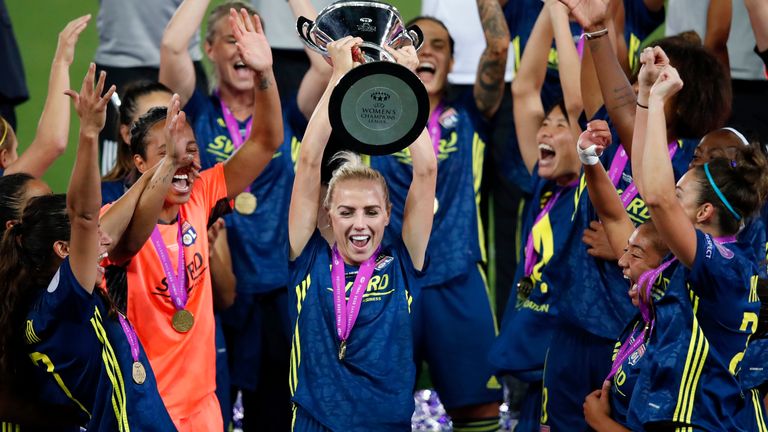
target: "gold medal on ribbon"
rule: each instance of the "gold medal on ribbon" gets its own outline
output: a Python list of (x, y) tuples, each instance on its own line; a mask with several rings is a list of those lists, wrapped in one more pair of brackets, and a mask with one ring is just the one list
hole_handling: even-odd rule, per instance
[(140, 385), (144, 383), (146, 379), (146, 371), (142, 363), (135, 361), (132, 366), (132, 378), (135, 383)]
[(517, 296), (519, 300), (524, 300), (528, 299), (532, 292), (533, 292), (534, 286), (533, 280), (529, 277), (524, 277), (517, 283)]
[(342, 340), (340, 344), (338, 357), (340, 361), (343, 361), (345, 357), (346, 353), (346, 340)]
[(175, 312), (172, 318), (172, 325), (175, 330), (180, 333), (186, 333), (193, 327), (194, 323), (194, 316), (190, 312), (185, 309), (182, 309)]
[(255, 195), (250, 192), (241, 192), (235, 199), (235, 210), (239, 213), (243, 215), (248, 215), (252, 214), (255, 210), (257, 206), (257, 199)]

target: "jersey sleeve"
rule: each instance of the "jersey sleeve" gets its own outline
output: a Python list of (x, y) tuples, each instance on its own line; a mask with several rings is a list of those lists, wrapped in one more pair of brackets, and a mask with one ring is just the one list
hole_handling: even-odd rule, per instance
[(28, 327), (31, 321), (32, 333), (28, 328), (27, 333), (28, 337), (32, 336), (43, 339), (48, 330), (56, 326), (59, 321), (81, 322), (86, 321), (90, 318), (95, 301), (93, 295), (88, 293), (79, 283), (72, 271), (68, 257), (62, 263), (47, 287), (41, 294), (28, 316)]
[(730, 244), (719, 244), (708, 234), (696, 229), (697, 243), (695, 260), (688, 276), (688, 280), (696, 290), (697, 294), (701, 296), (723, 295), (722, 289), (736, 289), (741, 292), (749, 288), (749, 276), (745, 277), (743, 273), (752, 267), (738, 258), (731, 248), (729, 248)]

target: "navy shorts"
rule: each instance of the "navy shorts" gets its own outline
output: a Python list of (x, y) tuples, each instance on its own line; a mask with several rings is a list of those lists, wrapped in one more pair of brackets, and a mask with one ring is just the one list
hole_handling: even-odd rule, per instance
[(550, 431), (590, 431), (583, 414), (583, 404), (586, 396), (595, 390), (600, 389), (611, 368), (611, 359), (615, 341), (596, 336), (579, 328), (572, 326), (561, 325), (556, 329), (552, 339), (545, 363), (540, 422), (544, 426), (548, 426)]
[(473, 266), (466, 274), (441, 285), (425, 287), (412, 306), (415, 358), (418, 367), (425, 360), (428, 365), (433, 384), (445, 408), (450, 409), (501, 401), (503, 397), (500, 383), (493, 374), (487, 355), (497, 335), (497, 327), (488, 292), (484, 274), (479, 266)]

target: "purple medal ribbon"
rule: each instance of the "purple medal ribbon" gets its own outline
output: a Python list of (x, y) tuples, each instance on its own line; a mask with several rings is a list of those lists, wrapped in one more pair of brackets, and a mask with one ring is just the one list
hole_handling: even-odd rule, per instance
[(443, 110), (443, 105), (441, 101), (434, 110), (430, 116), (428, 124), (428, 132), (432, 140), (433, 144), (434, 151), (436, 156), (438, 156), (440, 151), (441, 131), (441, 126), (439, 122), (439, 119), (442, 114)]
[(350, 292), (349, 301), (346, 300), (346, 287), (345, 268), (342, 256), (338, 251), (337, 247), (334, 243), (332, 250), (332, 282), (337, 334), (342, 343), (345, 344), (357, 319), (361, 307), (362, 299), (371, 276), (373, 274), (375, 262), (381, 248), (380, 245), (371, 256), (361, 264)]
[[(229, 133), (231, 141), (232, 141), (235, 151), (241, 147), (245, 141), (246, 137), (250, 136), (252, 126), (253, 118), (249, 118), (247, 122), (245, 135), (241, 134), (238, 121), (221, 97), (218, 89), (215, 94), (219, 99), (223, 115), (223, 118)], [(249, 185), (245, 191), (250, 192), (252, 187)]]
[(157, 224), (152, 232), (151, 239), (152, 243), (160, 260), (169, 288), (169, 293), (172, 301), (177, 310), (184, 310), (188, 299), (187, 284), (181, 226), (179, 215), (177, 219), (178, 230), (177, 234), (178, 254), (178, 261), (177, 266), (178, 274), (173, 270), (170, 258), (165, 243), (159, 230)]
[(127, 320), (122, 314), (118, 314), (119, 321), (128, 341), (131, 351), (131, 353), (134, 363), (139, 362), (139, 348), (138, 339), (134, 330), (131, 325)]
[[(617, 187), (622, 174), (628, 162), (628, 156), (623, 146), (620, 146), (618, 151), (614, 157), (608, 172), (609, 177), (615, 187)], [(625, 209), (626, 209), (638, 194), (637, 188), (633, 180), (629, 185), (622, 193), (620, 198)], [(677, 141), (673, 141), (668, 144), (668, 149), (670, 160), (674, 157), (678, 148)]]
[[(637, 284), (639, 289), (643, 290), (645, 296), (640, 298), (640, 302), (639, 306), (642, 318), (645, 324), (642, 332), (638, 335), (635, 329), (631, 336), (622, 344), (612, 365), (611, 370), (605, 380), (610, 380), (617, 372), (625, 360), (641, 346), (645, 342), (646, 334), (649, 339), (653, 330), (655, 322), (655, 318), (651, 316), (649, 304), (652, 302), (651, 295), (653, 284), (668, 267), (678, 259), (673, 257), (672, 259), (664, 263), (655, 269), (644, 272), (640, 277)], [(727, 236), (723, 237), (714, 238), (714, 241), (720, 244), (732, 243), (736, 241), (736, 236)]]
[(639, 307), (644, 323), (642, 331), (638, 333), (637, 329), (633, 330), (631, 336), (623, 343), (618, 352), (606, 380), (610, 380), (617, 372), (625, 360), (645, 343), (647, 335), (649, 339), (655, 324), (655, 317), (652, 317), (649, 305), (652, 301), (651, 297), (652, 287), (664, 270), (665, 270), (678, 259), (674, 258), (662, 264), (658, 267), (647, 271), (642, 274), (637, 282), (638, 290), (643, 290), (645, 295), (640, 297)]
[(562, 193), (566, 190), (576, 186), (579, 182), (577, 181), (564, 188), (560, 188), (548, 201), (544, 207), (537, 216), (533, 224), (526, 243), (525, 252), (524, 272), (526, 277), (530, 276), (532, 274), (535, 263), (535, 256), (536, 254), (534, 246), (533, 233), (533, 229), (552, 209)]

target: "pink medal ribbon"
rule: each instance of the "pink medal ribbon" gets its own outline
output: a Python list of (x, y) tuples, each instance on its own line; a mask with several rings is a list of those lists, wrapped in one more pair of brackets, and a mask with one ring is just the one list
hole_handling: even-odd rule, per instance
[(564, 188), (560, 188), (550, 198), (544, 207), (537, 216), (533, 224), (526, 243), (525, 250), (525, 257), (524, 268), (525, 276), (528, 277), (532, 274), (535, 263), (536, 252), (534, 246), (533, 233), (533, 229), (552, 209), (563, 192), (577, 185), (579, 181), (577, 181)]
[[(618, 152), (615, 155), (608, 172), (609, 177), (615, 187), (617, 187), (622, 174), (628, 162), (628, 156), (624, 148), (620, 145)], [(638, 194), (638, 190), (633, 180), (626, 189), (622, 193), (620, 198), (625, 209), (629, 207), (630, 204)], [(678, 148), (677, 141), (673, 141), (668, 144), (668, 149), (670, 160), (673, 158)]]
[[(221, 97), (218, 89), (215, 93), (220, 102), (224, 121), (228, 130), (232, 142), (234, 147), (235, 151), (241, 147), (245, 141), (246, 137), (250, 136), (252, 127), (253, 117), (249, 118), (246, 125), (245, 136), (241, 133), (238, 120), (237, 120)], [(247, 193), (251, 191), (250, 184), (246, 189)]]
[(147, 375), (146, 370), (140, 361), (139, 356), (140, 352), (138, 339), (134, 329), (125, 317), (119, 313), (118, 316), (121, 327), (126, 337), (130, 347), (131, 355), (133, 361), (131, 369), (131, 374), (135, 383), (140, 385), (144, 383)]
[[(655, 319), (652, 315), (650, 309), (652, 287), (664, 270), (665, 270), (678, 259), (674, 257), (655, 269), (644, 272), (640, 277), (637, 283), (639, 289), (643, 289), (645, 296), (645, 302), (641, 296), (639, 307), (644, 323), (643, 329), (638, 336), (637, 330), (634, 330), (631, 336), (622, 344), (612, 365), (611, 370), (605, 380), (610, 380), (618, 371), (624, 361), (642, 345), (650, 337), (654, 327)], [(733, 243), (737, 240), (735, 236), (713, 238), (715, 242), (721, 244)]]
[(440, 151), (441, 131), (441, 126), (439, 120), (442, 114), (443, 110), (443, 105), (441, 101), (434, 110), (430, 116), (428, 124), (428, 132), (432, 140), (433, 144), (434, 151), (436, 156), (439, 156)]
[(363, 296), (367, 288), (368, 283), (374, 270), (375, 262), (381, 248), (380, 245), (371, 256), (361, 264), (350, 292), (349, 301), (346, 300), (346, 282), (344, 261), (335, 244), (332, 249), (332, 282), (337, 335), (341, 341), (339, 351), (339, 360), (344, 360), (346, 352), (346, 344), (360, 311)]
[(181, 225), (179, 216), (177, 214), (177, 220), (178, 230), (177, 234), (178, 254), (178, 260), (177, 267), (178, 273), (174, 272), (166, 246), (158, 227), (156, 225), (152, 233), (151, 238), (152, 243), (160, 260), (167, 282), (171, 299), (176, 309), (180, 311), (184, 309), (188, 300), (187, 285), (182, 237)]

